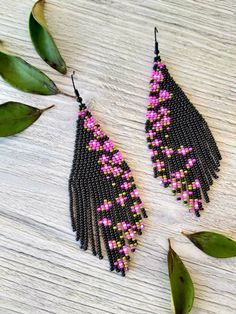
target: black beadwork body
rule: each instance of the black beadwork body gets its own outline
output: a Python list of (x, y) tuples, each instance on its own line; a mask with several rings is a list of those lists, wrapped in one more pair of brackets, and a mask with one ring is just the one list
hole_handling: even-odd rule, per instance
[[(134, 252), (137, 244), (137, 240), (133, 238), (129, 238), (129, 233), (133, 232), (142, 235), (141, 229), (134, 226), (140, 226), (143, 217), (147, 217), (145, 210), (142, 206), (139, 196), (132, 197), (130, 191), (136, 188), (133, 177), (130, 175), (127, 181), (131, 185), (130, 189), (124, 191), (121, 186), (124, 181), (120, 175), (116, 176), (109, 175), (109, 177), (101, 171), (101, 165), (98, 161), (100, 157), (105, 153), (101, 150), (93, 151), (88, 149), (89, 142), (94, 139), (93, 131), (84, 128), (84, 120), (92, 117), (77, 90), (75, 89), (77, 100), (79, 103), (79, 113), (84, 112), (84, 116), (80, 115), (77, 121), (77, 128), (73, 164), (69, 182), (70, 208), (72, 227), (76, 234), (76, 240), (80, 242), (81, 248), (85, 250), (90, 246), (94, 255), (98, 255), (99, 259), (103, 258), (101, 240), (102, 237), (110, 264), (110, 270), (115, 270), (125, 275), (125, 271), (128, 270), (128, 262), (130, 258), (129, 251)], [(112, 202), (112, 207), (108, 210), (98, 211), (97, 209), (105, 202)], [(122, 169), (122, 173), (130, 173), (130, 169), (123, 159), (119, 165)], [(140, 205), (140, 213), (134, 214), (130, 211), (135, 201)], [(125, 195), (126, 199), (124, 206), (121, 206), (117, 201), (118, 195)], [(119, 151), (115, 148), (105, 154), (111, 158)], [(99, 140), (102, 146), (109, 139), (105, 134)], [(112, 250), (109, 246), (109, 241), (114, 241), (118, 246)], [(121, 228), (119, 224), (124, 222), (130, 225), (126, 230)], [(112, 222), (110, 225), (100, 223), (104, 218)]]
[[(153, 152), (152, 157), (152, 161), (154, 165), (154, 177), (160, 176), (163, 181), (164, 187), (172, 186), (173, 182), (172, 178), (172, 174), (181, 171), (185, 174), (177, 181), (178, 187), (172, 189), (178, 200), (182, 200), (182, 193), (185, 192), (189, 195), (184, 201), (185, 204), (190, 204), (189, 208), (194, 210), (197, 216), (200, 216), (199, 211), (203, 209), (202, 200), (202, 195), (207, 203), (209, 202), (208, 191), (213, 183), (213, 179), (218, 179), (217, 173), (219, 170), (221, 156), (216, 143), (210, 130), (205, 120), (189, 100), (182, 90), (175, 82), (169, 73), (167, 68), (161, 62), (157, 41), (155, 41), (155, 54), (153, 70), (161, 72), (164, 78), (158, 83), (159, 87), (156, 91), (151, 91), (149, 96), (158, 98), (161, 90), (167, 91), (172, 95), (166, 100), (162, 101), (156, 106), (149, 105), (148, 110), (152, 110), (159, 115), (155, 121), (148, 119), (146, 123), (147, 140), (149, 149)], [(164, 117), (159, 114), (160, 106), (167, 108), (169, 112), (166, 116), (170, 117), (171, 121), (168, 128), (165, 125), (161, 131), (156, 131), (155, 127), (155, 122)], [(184, 156), (178, 153), (180, 147), (190, 148), (193, 149)], [(169, 158), (163, 151), (164, 147), (171, 148), (174, 152)], [(186, 168), (186, 163), (188, 162), (188, 158), (197, 160), (192, 167)], [(165, 167), (158, 169), (155, 165), (157, 160), (164, 162)], [(200, 187), (194, 187), (193, 181), (197, 178), (200, 182)], [(162, 141), (161, 145), (153, 145), (155, 138)], [(151, 131), (155, 131), (155, 135), (150, 137), (147, 133)], [(151, 78), (150, 85), (155, 84), (155, 79)], [(196, 208), (193, 209), (192, 202), (196, 202)], [(155, 28), (155, 38), (157, 32)]]

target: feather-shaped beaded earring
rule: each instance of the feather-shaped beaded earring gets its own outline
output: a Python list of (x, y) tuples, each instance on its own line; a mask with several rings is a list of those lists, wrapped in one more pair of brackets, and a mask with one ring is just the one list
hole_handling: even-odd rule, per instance
[(130, 256), (130, 252), (134, 252), (137, 245), (137, 235), (141, 235), (144, 224), (142, 217), (146, 218), (147, 216), (136, 187), (135, 182), (129, 167), (123, 158), (121, 152), (117, 149), (109, 138), (104, 132), (84, 103), (78, 91), (75, 87), (74, 80), (72, 74), (72, 80), (79, 107), (73, 165), (69, 181), (70, 209), (73, 229), (76, 233), (76, 240), (80, 242), (81, 248), (85, 250), (90, 246), (94, 255), (98, 255), (99, 259), (103, 258), (100, 238), (102, 237), (107, 253), (110, 264), (110, 271), (115, 270), (124, 276), (128, 268)]
[(202, 198), (209, 203), (208, 191), (213, 183), (213, 179), (219, 178), (216, 173), (219, 171), (221, 156), (211, 132), (205, 120), (189, 100), (182, 90), (175, 82), (162, 62), (159, 54), (157, 38), (157, 28), (154, 29), (155, 39), (155, 55), (153, 65), (153, 69), (151, 73), (150, 90), (146, 115), (147, 119), (146, 126), (146, 134), (149, 150), (153, 165), (155, 177), (160, 177), (162, 184), (166, 187), (171, 187), (174, 194), (178, 200), (182, 200), (188, 206), (189, 210), (200, 216), (199, 210), (203, 210)]

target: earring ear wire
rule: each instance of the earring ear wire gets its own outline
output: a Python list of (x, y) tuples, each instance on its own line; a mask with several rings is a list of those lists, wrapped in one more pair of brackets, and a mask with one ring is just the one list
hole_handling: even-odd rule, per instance
[(154, 52), (157, 56), (159, 53), (158, 45), (157, 36), (158, 30), (155, 26), (154, 28), (154, 32), (155, 44), (155, 48)]

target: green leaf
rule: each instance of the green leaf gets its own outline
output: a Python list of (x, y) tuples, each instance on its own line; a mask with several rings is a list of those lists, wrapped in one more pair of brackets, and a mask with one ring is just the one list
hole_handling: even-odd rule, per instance
[(172, 300), (175, 314), (186, 314), (191, 311), (194, 299), (194, 287), (190, 276), (186, 268), (180, 258), (171, 247), (170, 239), (169, 241), (168, 262), (169, 275), (171, 288)]
[(1, 51), (0, 52), (0, 74), (3, 78), (7, 82), (14, 87), (25, 92), (33, 93), (38, 94), (45, 95), (49, 95), (58, 94), (59, 90), (53, 81), (42, 72), (19, 57), (7, 54)]
[(41, 58), (53, 68), (65, 75), (67, 71), (66, 65), (60, 54), (60, 53), (49, 31), (48, 30), (46, 22), (44, 18), (44, 6), (45, 0), (38, 0), (35, 4), (30, 15), (29, 24), (29, 28), (32, 41), (35, 48)]
[(34, 123), (41, 115), (45, 111), (53, 107), (53, 105), (45, 109), (39, 109), (17, 102), (8, 102), (0, 105), (0, 137), (4, 137), (16, 134), (24, 130)]
[(219, 233), (204, 231), (200, 232), (191, 234), (187, 234), (183, 233), (192, 243), (205, 253), (210, 256), (218, 258), (224, 258), (235, 257), (236, 255), (236, 242)]

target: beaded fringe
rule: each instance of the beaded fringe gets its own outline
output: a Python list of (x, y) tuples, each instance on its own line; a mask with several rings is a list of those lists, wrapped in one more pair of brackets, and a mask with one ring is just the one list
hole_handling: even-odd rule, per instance
[(202, 198), (209, 202), (208, 190), (213, 183), (213, 179), (218, 179), (217, 173), (219, 170), (221, 156), (216, 143), (210, 130), (206, 122), (202, 116), (191, 103), (180, 87), (178, 86), (170, 75), (166, 67), (161, 61), (159, 54), (157, 41), (156, 44), (155, 56), (151, 75), (149, 101), (147, 111), (146, 133), (149, 152), (152, 160), (155, 178), (159, 176), (164, 187), (171, 187), (174, 194), (177, 200), (181, 200), (188, 206), (189, 210), (200, 216), (199, 210), (203, 210)]
[(87, 108), (76, 90), (78, 101), (80, 104), (77, 123), (77, 127), (74, 156), (72, 169), (69, 181), (70, 209), (72, 225), (73, 230), (76, 234), (76, 240), (80, 242), (81, 249), (87, 250), (91, 246), (92, 253), (102, 259), (103, 257), (102, 240), (108, 256), (111, 271), (115, 270), (124, 276), (129, 267), (130, 253), (134, 252), (138, 243), (137, 236), (142, 234), (143, 222), (142, 217), (147, 217), (140, 198), (130, 169), (120, 153), (109, 138), (105, 134)]

